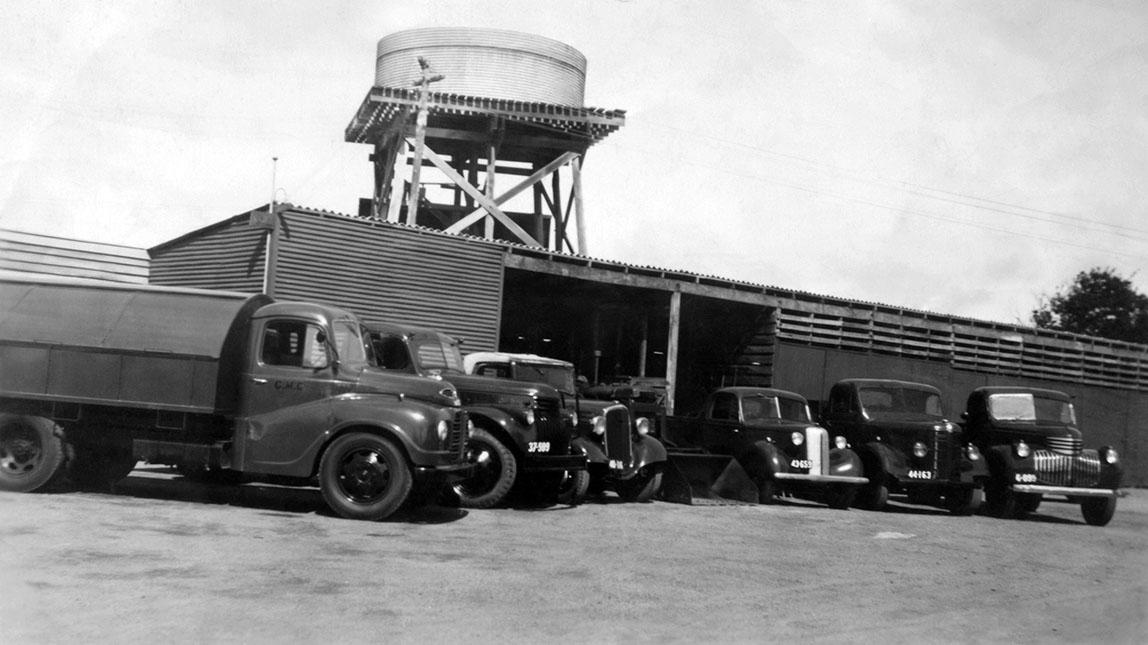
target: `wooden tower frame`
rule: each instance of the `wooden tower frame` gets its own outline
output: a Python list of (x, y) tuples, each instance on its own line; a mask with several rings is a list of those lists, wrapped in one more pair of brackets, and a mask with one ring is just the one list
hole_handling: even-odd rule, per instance
[[(374, 189), (371, 200), (363, 200), (359, 216), (420, 226), (583, 255), (587, 252), (580, 171), (589, 147), (624, 125), (624, 111), (525, 102), (433, 92), (426, 65), (423, 77), (411, 88), (375, 87), (370, 90), (345, 132), (346, 141), (373, 145)], [(509, 203), (527, 191), (534, 193), (531, 207), (515, 212), (508, 210)], [(421, 173), (424, 168), (439, 173), (441, 181), (424, 181)]]

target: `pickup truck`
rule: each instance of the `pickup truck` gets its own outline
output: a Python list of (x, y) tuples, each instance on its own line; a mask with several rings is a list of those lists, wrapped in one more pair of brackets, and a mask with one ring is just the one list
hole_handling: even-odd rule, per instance
[(425, 490), (439, 487), (473, 472), (463, 454), (469, 423), (453, 385), (427, 378), (389, 374), (370, 366), (369, 349), (361, 322), (351, 312), (310, 302), (277, 302), (266, 296), (194, 289), (123, 284), (2, 272), (0, 276), (0, 490), (26, 492), (46, 489), (65, 479), (74, 484), (107, 486), (127, 476), (139, 460), (189, 469), (206, 468), (240, 473), (245, 478), (300, 485), (317, 484), (327, 505), (341, 517), (370, 520), (387, 518)]
[(744, 387), (725, 387), (709, 393), (698, 416), (671, 416), (666, 418), (662, 436), (669, 447), (670, 463), (674, 463), (680, 450), (684, 463), (698, 447), (710, 453), (733, 456), (756, 487), (758, 503), (771, 503), (777, 494), (785, 492), (807, 497), (821, 497), (830, 507), (844, 509), (851, 505), (859, 486), (868, 482), (863, 474), (861, 461), (839, 436), (831, 440), (828, 432), (812, 420), (807, 401), (798, 394), (774, 388)]
[(573, 426), (564, 412), (560, 393), (545, 382), (514, 382), (466, 374), (458, 340), (434, 330), (392, 323), (370, 322), (367, 326), (377, 365), (386, 371), (415, 374), (448, 382), (456, 389), (474, 427), (467, 443), (467, 459), (476, 465), (476, 475), (453, 485), (461, 507), (490, 508), (502, 502), (515, 486), (525, 495), (543, 502), (558, 499), (566, 490), (578, 488), (586, 475), (586, 459), (582, 452), (572, 448)]
[(612, 489), (625, 501), (644, 502), (651, 500), (660, 490), (667, 452), (658, 440), (649, 435), (651, 423), (645, 418), (632, 419), (629, 408), (615, 401), (589, 400), (579, 396), (575, 383), (575, 371), (572, 362), (531, 354), (491, 352), (478, 352), (467, 355), (464, 359), (467, 373), (523, 381), (543, 381), (552, 385), (562, 394), (565, 410), (576, 421), (577, 435), (572, 445), (588, 460), (587, 480), (574, 481), (562, 500), (574, 504), (586, 495)]
[(989, 477), (986, 462), (978, 448), (963, 435), (960, 427), (945, 418), (940, 390), (929, 385), (888, 379), (845, 379), (833, 385), (821, 417), (823, 425), (836, 435), (841, 435), (860, 455), (869, 483), (860, 490), (858, 502), (869, 509), (881, 510), (886, 507), (890, 491), (906, 493), (910, 502), (942, 506), (957, 515), (968, 515), (977, 511), (983, 501), (985, 480)]
[(988, 513), (1001, 517), (1021, 517), (1036, 510), (1045, 495), (1064, 496), (1080, 505), (1087, 525), (1105, 526), (1114, 515), (1118, 491), (1122, 478), (1122, 469), (1117, 451), (1110, 446), (1085, 450), (1071, 398), (1063, 392), (1041, 388), (992, 386), (977, 388), (969, 394), (963, 419), (966, 433), (987, 457), (990, 475), (986, 490), (986, 502)]

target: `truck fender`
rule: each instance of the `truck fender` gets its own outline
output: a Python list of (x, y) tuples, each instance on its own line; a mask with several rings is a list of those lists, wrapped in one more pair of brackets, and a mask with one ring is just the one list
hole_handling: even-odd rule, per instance
[(852, 476), (857, 477), (864, 476), (864, 470), (862, 461), (859, 455), (851, 449), (847, 448), (842, 449), (834, 448), (829, 451), (828, 474), (836, 476)]
[(1123, 473), (1123, 467), (1120, 461), (1110, 464), (1105, 461), (1103, 456), (1109, 451), (1114, 450), (1113, 446), (1105, 445), (1100, 448), (1098, 452), (1101, 458), (1101, 471), (1098, 486), (1102, 488), (1118, 489), (1121, 485)]
[(571, 443), (573, 450), (577, 450), (586, 456), (589, 463), (594, 464), (607, 464), (608, 460), (602, 448), (595, 442), (583, 436), (580, 436), (573, 439)]
[[(971, 444), (961, 450), (960, 477), (962, 482), (974, 482), (987, 480), (990, 476), (989, 467), (986, 456), (980, 453), (976, 446)], [(976, 459), (970, 458), (970, 450), (977, 455)]]
[(634, 469), (638, 469), (648, 465), (667, 461), (667, 453), (666, 449), (662, 443), (653, 437), (640, 435), (634, 442), (633, 447)]
[(521, 459), (525, 453), (520, 443), (532, 440), (529, 429), (521, 424), (513, 415), (501, 409), (481, 406), (466, 406), (468, 416), (474, 425), (485, 430), (511, 450), (517, 459)]
[(787, 472), (788, 466), (775, 445), (766, 441), (757, 441), (738, 459), (745, 471), (753, 481), (766, 480), (771, 480), (776, 473)]
[(881, 442), (870, 442), (860, 447), (857, 452), (862, 462), (862, 468), (865, 476), (869, 478), (870, 482), (879, 481), (891, 475), (900, 477), (905, 471), (905, 459), (898, 451)]

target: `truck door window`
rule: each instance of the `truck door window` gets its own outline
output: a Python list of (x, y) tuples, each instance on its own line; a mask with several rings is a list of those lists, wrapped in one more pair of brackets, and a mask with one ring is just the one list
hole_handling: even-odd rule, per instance
[(717, 420), (738, 420), (738, 402), (735, 395), (728, 393), (718, 393), (715, 397), (713, 403), (711, 418)]
[(410, 358), (404, 340), (397, 336), (390, 335), (377, 338), (374, 342), (374, 349), (381, 368), (391, 370), (408, 370), (411, 366)]
[(299, 321), (280, 320), (268, 322), (265, 328), (260, 356), (262, 363), (267, 365), (312, 368), (321, 368), (329, 364), (324, 344), (317, 339), (321, 330), (318, 326)]
[(506, 364), (488, 363), (481, 363), (476, 368), (474, 372), (475, 374), (483, 376), (509, 379), (511, 376), (510, 366)]

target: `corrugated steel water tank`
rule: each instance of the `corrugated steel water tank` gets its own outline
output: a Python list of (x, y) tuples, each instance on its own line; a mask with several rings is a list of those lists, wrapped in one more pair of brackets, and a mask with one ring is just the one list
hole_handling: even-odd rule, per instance
[(446, 76), (431, 86), (436, 92), (583, 107), (587, 58), (566, 44), (541, 36), (505, 30), (468, 28), (426, 28), (393, 33), (379, 40), (377, 47), (375, 86), (408, 87), (421, 75), (417, 57), (423, 56), (435, 71)]

